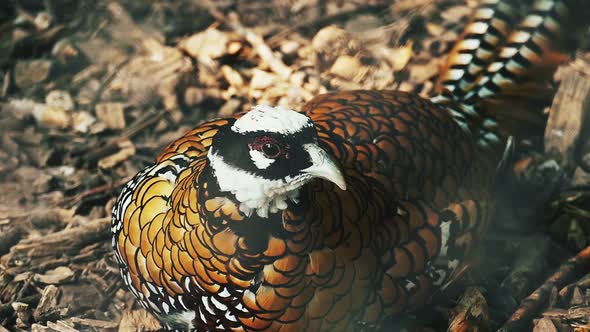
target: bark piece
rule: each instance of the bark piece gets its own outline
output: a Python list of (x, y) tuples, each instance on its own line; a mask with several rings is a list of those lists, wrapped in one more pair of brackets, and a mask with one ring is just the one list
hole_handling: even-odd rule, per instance
[(88, 319), (76, 317), (73, 317), (68, 320), (72, 322), (77, 326), (78, 326), (90, 328), (107, 329), (112, 330), (116, 329), (119, 324), (114, 322), (105, 321), (93, 319)]
[(125, 312), (121, 320), (118, 331), (121, 332), (127, 332), (150, 331), (156, 331), (162, 328), (161, 326), (158, 320), (157, 320), (152, 316), (144, 310), (140, 309), (141, 310), (137, 310), (129, 312)]
[(65, 266), (61, 266), (54, 269), (48, 271), (44, 274), (37, 274), (34, 276), (34, 280), (45, 284), (59, 284), (68, 281), (72, 280), (74, 276), (74, 272), (68, 267)]
[(587, 247), (575, 256), (571, 258), (564, 264), (539, 287), (530, 295), (522, 301), (520, 306), (498, 332), (521, 331), (526, 330), (532, 319), (542, 308), (546, 303), (551, 293), (553, 287), (561, 288), (584, 275), (587, 270), (590, 269), (590, 247)]
[(39, 237), (34, 237), (23, 240), (11, 248), (8, 259), (17, 259), (22, 256), (32, 258), (51, 257), (60, 256), (66, 254), (78, 254), (80, 249), (89, 244), (99, 241), (105, 240), (109, 237), (110, 217), (93, 220), (79, 226), (73, 227)]
[(562, 81), (551, 106), (549, 113), (549, 117), (545, 132), (545, 151), (550, 154), (555, 155), (562, 167), (569, 172), (573, 172), (579, 159), (579, 149), (583, 143), (590, 139), (590, 64), (579, 57), (573, 64), (563, 69), (562, 74)]
[(33, 316), (36, 321), (40, 321), (47, 320), (53, 318), (59, 318), (55, 317), (58, 313), (58, 309), (56, 308), (57, 302), (57, 298), (60, 294), (59, 289), (53, 285), (49, 285), (44, 288), (38, 305), (33, 312)]
[(489, 316), (487, 303), (480, 291), (476, 288), (470, 287), (464, 293), (460, 299), (458, 305), (453, 310), (451, 315), (450, 322), (447, 332), (462, 332), (469, 331), (473, 332), (482, 331), (487, 331), (487, 327), (489, 323)]
[(549, 318), (543, 318), (538, 320), (534, 326), (533, 331), (534, 332), (558, 332), (558, 330), (553, 323)]

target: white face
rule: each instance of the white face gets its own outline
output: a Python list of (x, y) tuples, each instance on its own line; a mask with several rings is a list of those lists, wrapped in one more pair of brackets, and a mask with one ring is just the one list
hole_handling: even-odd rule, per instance
[(236, 121), (230, 129), (222, 134), (217, 134), (208, 155), (210, 165), (222, 191), (231, 192), (239, 203), (240, 210), (248, 216), (254, 213), (263, 218), (287, 208), (288, 201), (297, 202), (300, 187), (314, 178), (323, 178), (335, 183), (344, 190), (346, 185), (338, 167), (318, 144), (313, 123), (306, 115), (287, 109), (259, 105)]

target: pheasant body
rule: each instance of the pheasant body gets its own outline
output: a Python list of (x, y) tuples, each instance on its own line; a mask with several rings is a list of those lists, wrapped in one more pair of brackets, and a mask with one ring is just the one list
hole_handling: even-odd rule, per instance
[(346, 192), (323, 180), (314, 180), (302, 189), (298, 203), (290, 202), (287, 208), (266, 218), (243, 215), (233, 197), (220, 190), (205, 157), (218, 131), (230, 127), (236, 119), (220, 120), (203, 124), (169, 146), (154, 165), (141, 172), (124, 189), (114, 210), (115, 226), (114, 246), (127, 284), (143, 303), (161, 315), (189, 312), (190, 326), (202, 329), (229, 329), (241, 327), (253, 330), (352, 330), (358, 322), (372, 321), (416, 307), (427, 299), (432, 287), (441, 284), (459, 263), (464, 252), (468, 251), (484, 223), (482, 206), (488, 202), (486, 180), (492, 170), (476, 164), (476, 151), (470, 136), (455, 123), (449, 112), (425, 99), (401, 92), (373, 91), (353, 91), (319, 96), (305, 105), (302, 111), (313, 121), (320, 145), (341, 167), (347, 186)]
[[(522, 86), (502, 76), (511, 74), (516, 82), (526, 76), (527, 65), (546, 64), (542, 56), (550, 43), (545, 30), (527, 32), (538, 37), (531, 42), (515, 36), (510, 45), (502, 45), (497, 36), (508, 35), (511, 7), (501, 0), (489, 0), (465, 36), (491, 41), (489, 46), (500, 47), (499, 55), (474, 51), (470, 43), (458, 43), (440, 83), (442, 93), (430, 100), (408, 93), (392, 91), (350, 91), (330, 93), (313, 98), (297, 112), (263, 105), (235, 117), (204, 123), (169, 145), (153, 164), (136, 175), (123, 189), (113, 209), (113, 245), (124, 281), (133, 294), (170, 329), (205, 331), (355, 331), (362, 324), (370, 324), (415, 309), (427, 302), (433, 291), (454, 277), (489, 222), (489, 213), (494, 205), (492, 189), (496, 167), (502, 156), (506, 135), (499, 131), (487, 99), (493, 89), (497, 94)], [(563, 6), (560, 1), (535, 0), (537, 19), (525, 18), (524, 28), (533, 23), (555, 28)], [(478, 21), (495, 27), (490, 34), (479, 33)], [(502, 48), (516, 48), (515, 54), (526, 54), (514, 60), (509, 58)], [(476, 65), (465, 63), (465, 53), (478, 59)], [(498, 18), (490, 17), (488, 9), (502, 13)], [(532, 57), (526, 47), (540, 52)], [(543, 14), (554, 20), (544, 24)], [(461, 68), (463, 75), (452, 74)]]

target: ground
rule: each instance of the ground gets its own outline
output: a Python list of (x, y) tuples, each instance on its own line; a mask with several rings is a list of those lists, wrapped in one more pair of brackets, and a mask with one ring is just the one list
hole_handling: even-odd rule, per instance
[[(122, 184), (151, 162), (166, 144), (206, 119), (227, 116), (263, 102), (297, 109), (313, 96), (328, 91), (360, 88), (405, 90), (428, 96), (445, 53), (452, 47), (476, 2), (460, 0), (343, 1), (334, 0), (198, 1), (26, 0), (0, 3), (0, 331), (154, 331), (159, 325), (138, 307), (121, 282), (110, 246), (110, 209)], [(416, 331), (461, 331), (467, 325), (470, 331), (494, 330), (504, 326), (506, 331), (589, 331), (590, 274), (589, 253), (582, 251), (590, 242), (590, 148), (582, 143), (589, 140), (583, 101), (590, 90), (588, 57), (580, 54), (556, 73), (554, 88), (567, 81), (579, 94), (545, 104), (550, 114), (516, 145), (497, 190), (502, 199), (494, 224), (469, 270), (436, 297), (432, 306), (404, 318), (403, 323)], [(536, 289), (530, 301), (520, 302)], [(384, 326), (381, 330), (397, 330), (396, 326)]]

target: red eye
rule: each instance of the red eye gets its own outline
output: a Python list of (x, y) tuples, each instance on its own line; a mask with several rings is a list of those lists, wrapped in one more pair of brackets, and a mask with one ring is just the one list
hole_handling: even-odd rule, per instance
[(281, 149), (280, 148), (277, 144), (273, 143), (266, 143), (262, 145), (262, 151), (266, 158), (274, 158), (278, 157), (281, 153)]
[(262, 152), (266, 158), (270, 158), (272, 159), (277, 158), (283, 155), (287, 157), (289, 156), (289, 146), (286, 144), (282, 144), (274, 138), (269, 136), (260, 136), (255, 138), (253, 142), (249, 144), (249, 148)]

